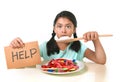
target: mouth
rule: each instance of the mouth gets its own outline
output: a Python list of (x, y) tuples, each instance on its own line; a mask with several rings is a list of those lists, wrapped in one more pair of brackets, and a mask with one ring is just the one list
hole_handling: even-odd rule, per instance
[(58, 39), (60, 40), (64, 40), (69, 39), (72, 37), (66, 36), (62, 36)]
[(55, 40), (59, 41), (69, 39), (73, 38), (67, 35), (63, 35), (58, 38), (56, 35)]

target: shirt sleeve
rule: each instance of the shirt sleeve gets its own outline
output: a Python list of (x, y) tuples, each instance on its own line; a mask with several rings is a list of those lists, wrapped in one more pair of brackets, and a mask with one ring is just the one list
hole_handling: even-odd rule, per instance
[(83, 43), (81, 41), (81, 50), (83, 54), (84, 54), (87, 48), (87, 46)]
[(46, 51), (46, 42), (45, 42), (41, 44), (40, 44), (39, 48), (40, 50), (40, 54), (42, 58), (43, 56), (43, 55)]
[(84, 58), (84, 54), (87, 48), (87, 46), (83, 43), (81, 41), (81, 48), (79, 52), (78, 51), (79, 56), (78, 54), (78, 59), (81, 60)]

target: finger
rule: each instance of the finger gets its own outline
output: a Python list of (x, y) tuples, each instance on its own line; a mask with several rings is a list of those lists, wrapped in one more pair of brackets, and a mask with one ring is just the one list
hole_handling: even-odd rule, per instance
[(14, 44), (13, 46), (12, 41), (9, 46), (13, 48), (14, 48)]
[(95, 33), (91, 33), (91, 40), (95, 40)]
[(86, 38), (88, 41), (91, 40), (91, 33), (87, 33)]
[(83, 36), (84, 41), (85, 40), (87, 40), (87, 37), (85, 33)]
[(87, 34), (86, 32), (83, 36), (84, 42), (85, 42), (89, 41), (87, 39)]
[(99, 39), (97, 38), (99, 37), (97, 32), (96, 33), (95, 31), (94, 36), (93, 40)]
[(18, 48), (22, 47), (19, 41), (16, 40), (14, 43), (17, 48)]
[(19, 47), (23, 47), (24, 45), (23, 41), (19, 38), (17, 38), (16, 41), (15, 41), (17, 46)]
[(11, 42), (10, 45), (10, 47), (15, 48), (17, 48), (16, 44), (13, 42)]

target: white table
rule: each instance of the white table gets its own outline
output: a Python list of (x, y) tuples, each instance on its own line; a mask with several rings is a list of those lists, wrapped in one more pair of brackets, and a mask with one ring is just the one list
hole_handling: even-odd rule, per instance
[(0, 77), (3, 82), (8, 82), (6, 81), (15, 82), (49, 82), (47, 81), (54, 82), (112, 82), (111, 79), (113, 78), (109, 78), (108, 74), (111, 72), (107, 70), (106, 65), (102, 65), (93, 63), (85, 63), (85, 69), (82, 70), (82, 71), (75, 73), (63, 75), (55, 75), (43, 73), (41, 70), (35, 67), (22, 68), (18, 69), (7, 69), (0, 71)]

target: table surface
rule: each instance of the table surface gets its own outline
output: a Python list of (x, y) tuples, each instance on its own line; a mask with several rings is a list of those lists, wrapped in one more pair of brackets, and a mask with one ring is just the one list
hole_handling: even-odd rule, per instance
[(65, 82), (69, 81), (70, 82), (75, 82), (73, 81), (78, 82), (112, 82), (113, 78), (110, 77), (113, 77), (108, 75), (111, 75), (112, 71), (111, 73), (110, 70), (106, 68), (106, 65), (102, 65), (94, 63), (87, 62), (86, 64), (85, 62), (85, 68), (82, 70), (78, 72), (69, 74), (58, 75), (50, 74), (45, 73), (40, 70), (37, 66), (16, 69), (7, 69), (0, 71), (0, 77), (3, 77), (0, 80), (4, 81), (5, 82), (10, 80), (12, 82), (49, 82), (47, 81), (54, 82)]

